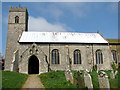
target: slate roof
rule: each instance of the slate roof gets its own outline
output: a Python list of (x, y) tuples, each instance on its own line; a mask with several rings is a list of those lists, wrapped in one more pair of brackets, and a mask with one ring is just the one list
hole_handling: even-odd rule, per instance
[(96, 33), (80, 33), (64, 32), (23, 32), (19, 41), (20, 43), (23, 42), (21, 43), (28, 42), (32, 42), (47, 43), (108, 43), (108, 41), (103, 38), (100, 34)]

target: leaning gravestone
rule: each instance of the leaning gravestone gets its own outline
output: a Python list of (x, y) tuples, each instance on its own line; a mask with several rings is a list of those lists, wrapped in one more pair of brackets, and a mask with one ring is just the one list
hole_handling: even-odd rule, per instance
[(111, 79), (114, 79), (115, 77), (114, 71), (111, 71), (110, 76)]
[(79, 72), (77, 72), (78, 78), (78, 82), (79, 88), (83, 88), (84, 86), (84, 81), (82, 77), (82, 72), (77, 71)]
[(70, 83), (74, 84), (74, 80), (73, 73), (71, 70), (67, 70), (63, 73), (65, 73), (66, 80), (72, 82)]
[(86, 70), (85, 72), (84, 70), (84, 75), (85, 87), (89, 88), (93, 88), (92, 80), (88, 70)]
[(108, 77), (106, 73), (102, 71), (103, 72), (100, 72), (98, 76), (99, 84), (100, 88), (108, 88), (109, 90), (110, 87)]
[(116, 76), (118, 72), (118, 71), (116, 69), (115, 74)]

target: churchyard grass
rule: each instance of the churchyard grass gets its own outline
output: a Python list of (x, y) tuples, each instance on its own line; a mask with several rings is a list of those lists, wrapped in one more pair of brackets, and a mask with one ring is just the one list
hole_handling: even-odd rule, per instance
[(110, 88), (118, 88), (118, 82), (119, 84), (118, 79), (118, 74), (117, 76), (116, 74), (115, 79), (109, 79), (110, 84)]
[(78, 81), (77, 71), (72, 71), (75, 79)]
[(70, 81), (66, 81), (64, 73), (64, 71), (51, 71), (51, 72), (39, 74), (41, 75), (39, 76), (41, 81), (45, 87), (46, 88), (76, 88), (76, 86), (71, 84)]
[(99, 83), (98, 77), (98, 73), (94, 70), (91, 72), (90, 73), (92, 79), (93, 87), (94, 88), (100, 88)]
[(119, 87), (120, 89), (119, 85), (120, 79), (120, 69), (118, 69), (118, 72), (116, 76), (115, 74), (115, 79), (113, 79), (109, 78), (110, 86), (110, 88), (118, 88)]
[(111, 65), (112, 68), (114, 72), (115, 73), (116, 69), (118, 71), (117, 75), (115, 75), (115, 79), (111, 79), (109, 76), (111, 74), (107, 73), (108, 75), (110, 84), (110, 88), (118, 88), (119, 87), (118, 83), (119, 85), (119, 80), (120, 76), (119, 78), (120, 74), (120, 69), (119, 68), (117, 69), (115, 65), (115, 63), (114, 61)]
[(3, 71), (2, 72), (2, 88), (21, 88), (23, 84), (24, 84), (27, 79), (28, 75), (19, 73), (17, 72)]

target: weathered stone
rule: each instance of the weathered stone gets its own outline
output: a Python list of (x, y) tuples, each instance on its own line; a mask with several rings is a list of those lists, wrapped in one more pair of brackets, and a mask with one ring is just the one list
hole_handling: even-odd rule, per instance
[(79, 72), (77, 72), (78, 78), (78, 82), (79, 88), (83, 88), (85, 86), (84, 83), (84, 79), (82, 77), (82, 72), (77, 71)]
[(74, 83), (73, 71), (72, 73), (71, 70), (66, 71), (64, 72), (65, 74), (66, 80), (71, 82), (73, 85)]
[(93, 88), (92, 80), (90, 74), (86, 72), (88, 71), (83, 71), (86, 73), (84, 73), (84, 77), (85, 87), (89, 88)]
[[(98, 77), (100, 88), (110, 88), (108, 77), (106, 73), (104, 72), (100, 72), (98, 76)], [(102, 73), (103, 76), (101, 76)]]
[(116, 76), (118, 72), (118, 71), (116, 69), (115, 74)]
[(115, 75), (113, 71), (111, 71), (110, 76), (113, 80), (115, 77)]
[(0, 70), (2, 70), (2, 63), (0, 63)]

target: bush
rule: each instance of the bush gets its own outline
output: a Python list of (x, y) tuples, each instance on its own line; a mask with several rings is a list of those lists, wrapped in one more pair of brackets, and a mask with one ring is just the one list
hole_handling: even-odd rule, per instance
[(93, 88), (100, 88), (99, 83), (98, 77), (98, 73), (94, 70), (91, 72), (90, 73), (90, 74), (92, 78)]
[(77, 71), (73, 70), (75, 71), (72, 71), (75, 79), (78, 81), (78, 78)]
[(117, 71), (114, 61), (111, 65), (112, 68), (115, 74), (116, 69)]

